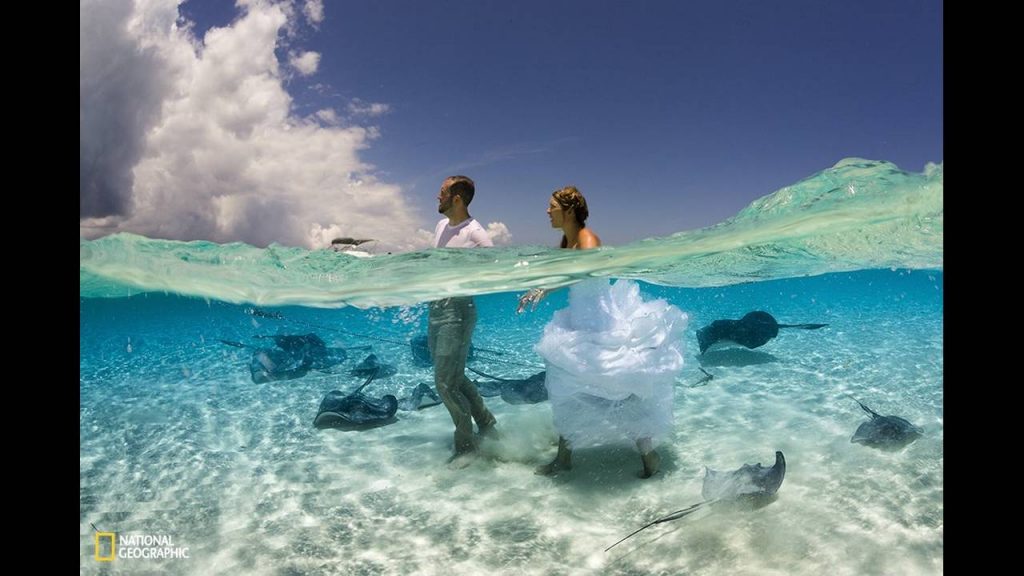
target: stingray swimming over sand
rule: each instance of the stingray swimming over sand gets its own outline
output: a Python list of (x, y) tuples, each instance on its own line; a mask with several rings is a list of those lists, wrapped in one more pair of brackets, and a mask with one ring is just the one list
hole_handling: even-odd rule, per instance
[(413, 390), (410, 396), (399, 399), (399, 410), (414, 411), (441, 404), (442, 400), (431, 385), (424, 383), (419, 383)]
[(923, 435), (923, 429), (914, 425), (905, 419), (897, 416), (882, 416), (854, 398), (861, 408), (871, 416), (870, 420), (861, 423), (851, 438), (851, 443), (857, 443), (887, 451), (895, 451), (903, 448)]
[(363, 389), (375, 379), (377, 373), (372, 373), (365, 382), (349, 395), (337, 390), (330, 391), (323, 399), (313, 423), (317, 429), (330, 428), (345, 430), (365, 430), (390, 424), (396, 421), (395, 415), (400, 404), (394, 395), (387, 394), (377, 400), (362, 393)]
[(349, 395), (336, 390), (325, 395), (314, 421), (314, 426), (318, 428), (333, 428), (345, 430), (364, 430), (382, 426), (397, 422), (396, 410), (415, 411), (441, 404), (442, 400), (430, 385), (421, 383), (415, 387), (409, 396), (398, 399), (388, 393), (377, 400), (362, 393), (363, 389), (375, 379), (377, 373), (371, 373), (363, 384)]
[(771, 314), (763, 311), (754, 311), (748, 313), (740, 320), (724, 319), (717, 320), (697, 331), (698, 344), (701, 354), (716, 345), (727, 345), (731, 343), (740, 345), (750, 349), (758, 348), (777, 336), (780, 328), (792, 328), (813, 330), (828, 326), (828, 324), (779, 324)]
[(483, 377), (494, 381), (488, 382), (475, 381), (476, 385), (480, 394), (485, 397), (501, 396), (503, 400), (511, 404), (535, 404), (548, 400), (548, 393), (545, 383), (546, 371), (542, 371), (523, 379), (512, 379), (499, 377), (488, 374), (467, 366), (469, 370)]
[[(253, 353), (249, 366), (253, 382), (258, 383), (299, 378), (306, 375), (311, 370), (327, 370), (347, 360), (347, 349), (340, 347), (328, 347), (320, 337), (313, 333), (299, 335), (288, 335), (256, 336), (261, 339), (272, 339), (277, 348), (255, 346), (228, 340), (219, 340), (224, 344), (241, 348), (252, 349)], [(355, 347), (350, 349), (364, 349), (368, 347)]]
[(657, 524), (681, 518), (697, 511), (705, 506), (723, 503), (735, 504), (757, 508), (763, 507), (775, 500), (776, 494), (782, 483), (786, 472), (786, 462), (782, 451), (776, 451), (774, 465), (770, 467), (763, 466), (759, 463), (752, 465), (747, 463), (735, 471), (719, 472), (706, 467), (706, 471), (701, 494), (704, 501), (652, 521), (605, 549), (607, 551), (643, 530)]

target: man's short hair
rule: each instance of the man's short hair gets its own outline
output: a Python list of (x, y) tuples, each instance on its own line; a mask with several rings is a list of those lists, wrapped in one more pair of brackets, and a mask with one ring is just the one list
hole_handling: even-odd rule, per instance
[(472, 179), (468, 177), (460, 175), (451, 176), (446, 179), (447, 187), (450, 194), (461, 196), (465, 205), (468, 206), (471, 202), (475, 194), (475, 185)]

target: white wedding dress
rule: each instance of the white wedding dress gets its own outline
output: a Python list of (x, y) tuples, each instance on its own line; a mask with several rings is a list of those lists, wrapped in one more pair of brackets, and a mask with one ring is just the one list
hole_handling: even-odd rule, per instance
[(591, 279), (570, 287), (568, 308), (555, 312), (535, 350), (546, 360), (546, 383), (557, 429), (573, 449), (609, 444), (634, 444), (639, 438), (650, 438), (655, 443), (673, 431), (673, 396), (675, 379), (683, 367), (683, 339), (688, 317), (676, 307), (661, 299), (644, 302), (640, 297), (638, 285), (634, 281), (620, 280), (613, 284), (604, 279)]

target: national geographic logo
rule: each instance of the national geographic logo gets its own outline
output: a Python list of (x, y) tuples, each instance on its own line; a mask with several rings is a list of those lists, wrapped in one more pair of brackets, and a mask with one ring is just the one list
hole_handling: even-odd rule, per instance
[(149, 534), (104, 532), (92, 525), (95, 531), (94, 540), (94, 559), (98, 562), (111, 562), (116, 559), (189, 559), (189, 546), (176, 546), (171, 536), (166, 534)]
[(94, 557), (97, 562), (110, 562), (115, 559), (116, 539), (116, 533), (112, 532), (105, 532), (95, 531), (95, 548)]

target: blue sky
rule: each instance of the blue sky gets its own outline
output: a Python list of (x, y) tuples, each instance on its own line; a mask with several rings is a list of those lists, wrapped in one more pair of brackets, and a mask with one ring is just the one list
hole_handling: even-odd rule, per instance
[(423, 247), (438, 217), (435, 197), (442, 178), (456, 172), (473, 177), (479, 190), (470, 212), (490, 228), (500, 243), (550, 245), (559, 241), (544, 212), (551, 191), (575, 183), (589, 199), (592, 226), (609, 245), (720, 223), (756, 199), (852, 156), (891, 161), (909, 172), (943, 160), (943, 4), (935, 1), (712, 1), (424, 2), (381, 0), (334, 2), (153, 2), (143, 9), (125, 0), (83, 0), (81, 7), (81, 233), (85, 238), (123, 229), (155, 237), (319, 246), (335, 235), (375, 236), (398, 248)]

